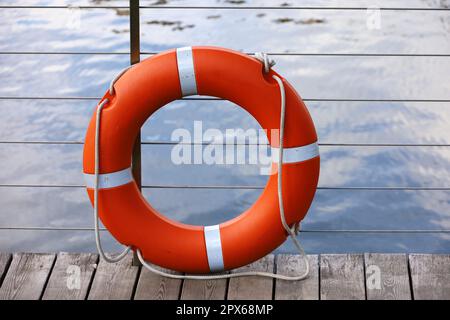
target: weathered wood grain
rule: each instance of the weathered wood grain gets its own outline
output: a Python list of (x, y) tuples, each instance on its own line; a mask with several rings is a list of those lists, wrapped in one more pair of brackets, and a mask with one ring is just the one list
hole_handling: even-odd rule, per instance
[(111, 264), (101, 259), (94, 276), (94, 279), (88, 297), (89, 300), (128, 300), (132, 298), (133, 292), (139, 269), (140, 268), (132, 265), (132, 253), (129, 253), (126, 258), (117, 263), (113, 263)]
[(411, 254), (409, 257), (413, 294), (414, 299), (421, 300), (437, 300), (435, 299), (444, 300), (450, 300), (450, 255), (424, 254)]
[[(144, 267), (142, 267), (135, 294), (134, 299), (137, 300), (175, 300), (179, 299), (182, 282), (182, 280), (177, 279), (173, 279), (161, 276), (153, 273)], [(180, 274), (173, 271), (161, 268), (157, 266), (152, 266), (158, 269), (169, 273), (176, 274)]]
[(365, 300), (364, 267), (363, 255), (355, 254), (326, 254), (320, 256), (320, 298), (323, 300)]
[[(61, 253), (56, 257), (52, 254), (17, 253), (12, 255), (0, 252), (0, 299), (83, 299), (87, 295), (89, 299), (132, 299), (135, 287), (134, 299), (177, 299), (180, 295), (182, 299), (271, 299), (316, 299), (365, 299), (411, 299), (450, 299), (450, 255), (420, 254), (409, 255), (409, 269), (407, 256), (402, 254), (332, 254), (308, 256), (311, 269), (310, 277), (306, 280), (294, 282), (276, 280), (274, 293), (272, 279), (257, 277), (232, 278), (228, 282), (228, 292), (226, 279), (213, 281), (201, 281), (170, 279), (158, 276), (143, 268), (138, 279), (139, 267), (132, 266), (132, 254), (127, 255), (126, 259), (116, 264), (109, 264), (103, 261), (94, 269), (98, 258), (96, 254), (77, 254)], [(297, 255), (280, 254), (277, 258), (277, 274), (297, 275), (304, 267), (302, 258)], [(232, 272), (253, 271), (274, 272), (274, 256), (270, 255), (250, 265), (237, 269)], [(68, 278), (73, 275), (68, 270), (69, 266), (80, 267), (80, 289), (71, 290), (68, 285)], [(381, 278), (377, 283), (377, 272)], [(364, 278), (364, 268), (367, 274)]]
[(0, 253), (0, 288), (8, 268), (12, 258), (11, 254), (7, 253)]
[[(319, 300), (319, 274), (318, 255), (308, 255), (307, 257), (310, 268), (309, 278), (303, 280), (297, 281), (276, 280), (275, 289), (275, 300)], [(296, 276), (304, 272), (305, 268), (305, 262), (301, 255), (280, 254), (276, 258), (277, 273), (290, 276)]]
[(87, 296), (88, 290), (91, 283), (95, 268), (97, 267), (98, 255), (89, 253), (59, 253), (42, 298), (44, 300), (84, 300)]
[(404, 254), (372, 254), (366, 253), (364, 257), (366, 274), (366, 284), (367, 300), (411, 300), (411, 294), (409, 281), (408, 262), (407, 256)]
[(183, 300), (223, 300), (226, 298), (227, 284), (228, 279), (220, 279), (218, 280), (184, 280), (182, 289), (181, 298)]
[(36, 300), (40, 299), (54, 262), (55, 258), (55, 254), (23, 253), (14, 253), (12, 260), (0, 289), (0, 300)]
[[(254, 276), (246, 277), (231, 278), (229, 281), (229, 285), (227, 298), (230, 300), (247, 300), (251, 299), (268, 300), (272, 300), (273, 283), (273, 279)], [(274, 272), (274, 255), (269, 255), (247, 266), (242, 267), (232, 271), (233, 272), (259, 271), (270, 272)]]

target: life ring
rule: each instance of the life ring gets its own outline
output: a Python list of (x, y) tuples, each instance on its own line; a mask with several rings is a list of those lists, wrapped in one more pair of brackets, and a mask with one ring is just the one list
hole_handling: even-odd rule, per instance
[[(141, 194), (131, 172), (131, 156), (134, 142), (142, 125), (157, 110), (171, 101), (195, 94), (219, 97), (233, 102), (248, 111), (265, 130), (279, 129), (280, 109), (280, 94), (278, 85), (271, 75), (278, 75), (284, 83), (286, 96), (286, 108), (282, 184), (286, 222), (290, 225), (298, 224), (307, 213), (315, 193), (318, 181), (320, 161), (314, 124), (301, 98), (287, 81), (272, 70), (267, 73), (263, 72), (261, 62), (250, 56), (223, 48), (198, 46), (181, 48), (160, 53), (133, 66), (118, 79), (114, 86), (114, 94), (106, 93), (101, 101), (109, 100), (102, 111), (99, 146), (99, 215), (104, 225), (120, 243), (140, 250), (144, 259), (162, 267), (189, 273), (206, 273), (233, 269), (250, 263), (271, 252), (285, 241), (287, 234), (281, 223), (277, 194), (277, 174), (271, 175), (260, 197), (250, 208), (235, 218), (215, 226), (196, 226), (180, 223), (167, 218), (152, 207)], [(88, 126), (84, 147), (83, 166), (87, 189), (91, 202), (93, 198), (95, 163), (95, 113)], [(268, 135), (273, 154), (277, 153), (278, 141)], [(272, 157), (272, 170), (276, 171), (276, 157)]]

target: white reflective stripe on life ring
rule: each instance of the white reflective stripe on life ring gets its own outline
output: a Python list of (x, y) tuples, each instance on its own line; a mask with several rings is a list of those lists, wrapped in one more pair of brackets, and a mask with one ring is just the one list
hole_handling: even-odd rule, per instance
[[(103, 174), (99, 174), (98, 189), (104, 189), (116, 187), (130, 183), (133, 179), (131, 168), (126, 168), (126, 169), (119, 171), (111, 173)], [(84, 173), (84, 177), (87, 188), (94, 189), (95, 185), (95, 174), (88, 174)]]
[(212, 272), (224, 271), (224, 266), (222, 249), (220, 233), (220, 225), (215, 225), (211, 226), (204, 226), (204, 233), (208, 262), (211, 273)]
[(184, 47), (176, 49), (177, 62), (179, 78), (182, 94), (183, 98), (185, 96), (193, 95), (197, 94), (197, 88), (193, 58), (192, 47)]
[[(317, 142), (307, 145), (299, 147), (289, 148), (283, 148), (283, 163), (293, 163), (305, 161), (319, 156), (319, 148)], [(273, 163), (278, 163), (279, 152), (279, 148), (271, 147), (271, 155)]]

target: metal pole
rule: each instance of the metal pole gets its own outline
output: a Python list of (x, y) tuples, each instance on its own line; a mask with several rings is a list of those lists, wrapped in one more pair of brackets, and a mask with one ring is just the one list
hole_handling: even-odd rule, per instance
[[(140, 62), (140, 25), (139, 0), (130, 0), (130, 64), (132, 65)], [(132, 166), (134, 178), (140, 188), (141, 186), (141, 137), (139, 133), (134, 146), (132, 157)]]
[[(132, 65), (140, 62), (140, 23), (139, 0), (129, 0), (130, 16), (130, 64)], [(141, 175), (141, 136), (140, 131), (137, 137), (133, 148), (132, 159), (132, 168), (133, 176), (139, 188), (141, 189), (142, 182)], [(134, 266), (139, 266), (141, 265), (137, 256), (134, 252), (133, 263)]]

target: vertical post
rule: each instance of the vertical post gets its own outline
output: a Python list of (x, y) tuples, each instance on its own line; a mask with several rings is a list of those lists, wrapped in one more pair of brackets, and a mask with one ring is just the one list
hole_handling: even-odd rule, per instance
[[(140, 8), (139, 0), (129, 0), (130, 28), (130, 64), (132, 65), (140, 62)], [(139, 133), (137, 137), (133, 148), (132, 159), (132, 170), (133, 176), (139, 188), (141, 188), (141, 181), (142, 183), (141, 174), (141, 134)], [(139, 266), (140, 264), (139, 260), (134, 252), (133, 263), (134, 266)]]
[(140, 17), (139, 0), (130, 0), (130, 63), (133, 64), (140, 62)]

